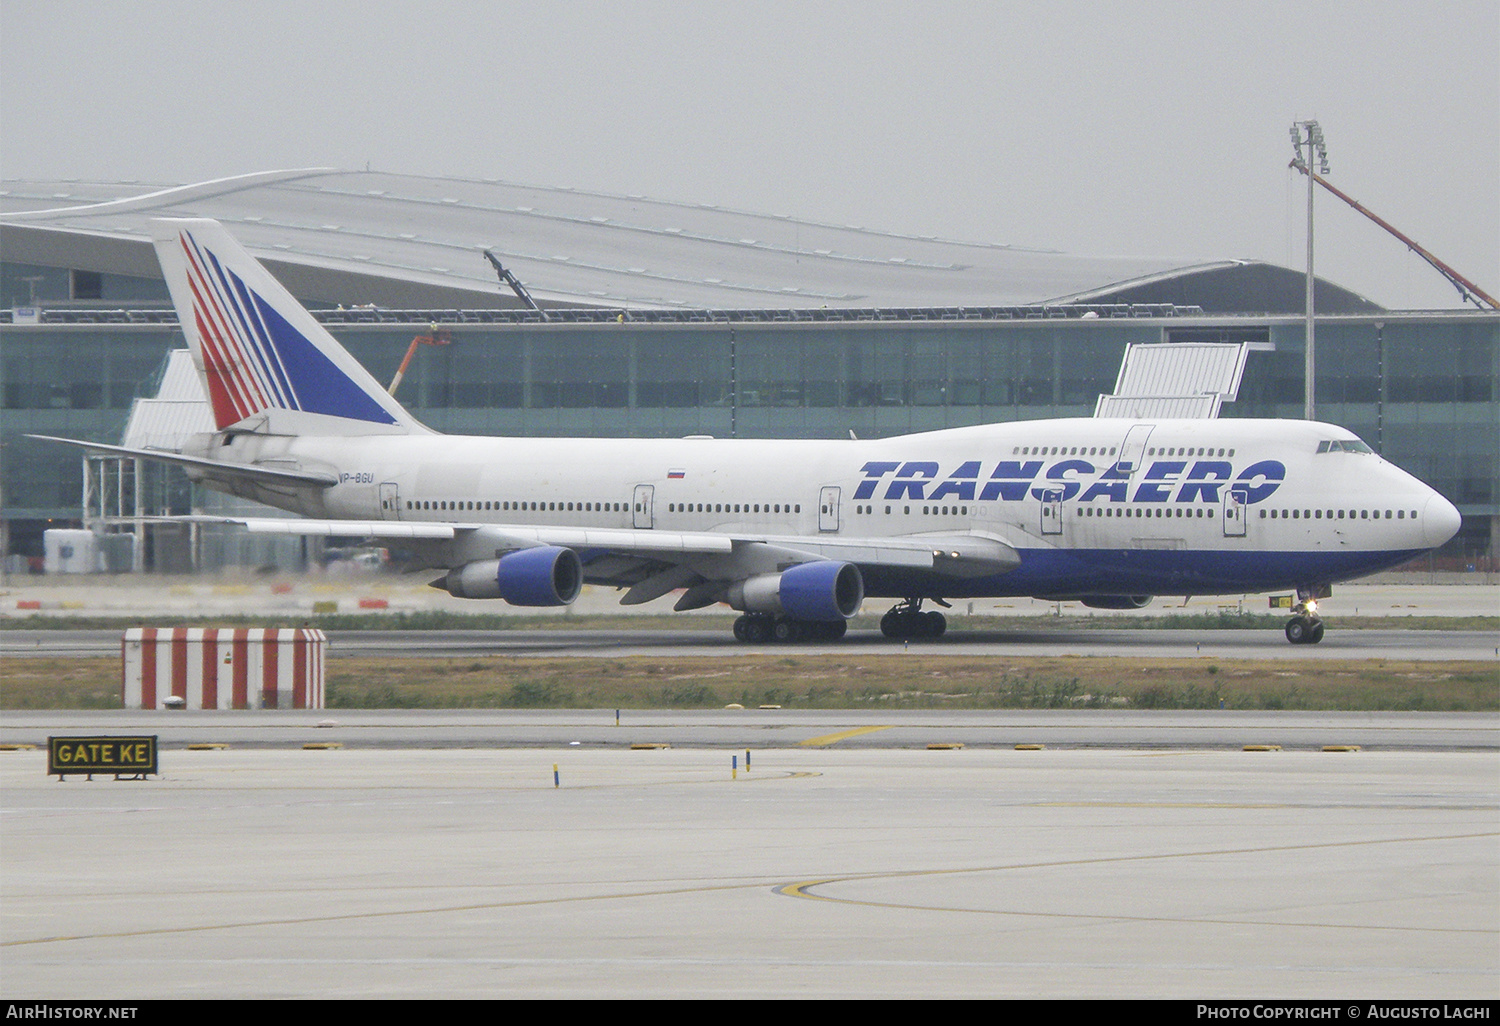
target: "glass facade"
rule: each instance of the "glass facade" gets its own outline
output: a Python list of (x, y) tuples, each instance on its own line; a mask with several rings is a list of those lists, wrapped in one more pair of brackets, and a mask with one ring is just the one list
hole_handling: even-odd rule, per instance
[[(1223, 417), (1301, 417), (1304, 329), (1299, 318), (1115, 318), (1050, 320), (697, 323), (445, 324), (452, 344), (419, 349), (397, 395), (422, 421), (443, 432), (532, 436), (586, 435), (658, 437), (706, 434), (722, 437), (875, 437), (980, 423), (1091, 415), (1098, 394), (1112, 390), (1128, 343), (1217, 339), (1263, 343), (1249, 355), (1238, 401), (1223, 405)], [(1319, 319), (1317, 366), (1317, 417), (1350, 428), (1383, 454), (1453, 499), (1467, 519), (1461, 545), (1487, 551), (1500, 499), (1500, 315), (1400, 314)], [(28, 432), (118, 442), (133, 398), (153, 394), (166, 352), (185, 343), (172, 325), (0, 325), (0, 474), (12, 548), (29, 544), (18, 523), (77, 518), (83, 477), (78, 454), (22, 437)], [(414, 334), (428, 334), (426, 322), (332, 326), (333, 333), (381, 381), (390, 381)]]

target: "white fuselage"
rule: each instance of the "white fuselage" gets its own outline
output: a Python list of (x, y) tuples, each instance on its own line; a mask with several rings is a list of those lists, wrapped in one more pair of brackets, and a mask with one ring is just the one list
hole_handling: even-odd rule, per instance
[[(276, 459), (276, 464), (332, 474), (338, 483), (323, 491), (257, 497), (311, 516), (444, 523), (618, 528), (778, 537), (892, 538), (974, 532), (1001, 540), (1022, 554), (1020, 566), (1004, 574), (944, 584), (948, 596), (1087, 593), (1196, 594), (1250, 591), (1346, 579), (1383, 568), (1446, 541), (1458, 527), (1458, 511), (1431, 488), (1364, 448), (1348, 430), (1314, 422), (1257, 420), (1136, 420), (1070, 419), (967, 427), (877, 440), (555, 439), (425, 435), (245, 439), (243, 452), (217, 450), (218, 458)], [(909, 594), (916, 585), (898, 573), (875, 572), (866, 583), (869, 594)]]

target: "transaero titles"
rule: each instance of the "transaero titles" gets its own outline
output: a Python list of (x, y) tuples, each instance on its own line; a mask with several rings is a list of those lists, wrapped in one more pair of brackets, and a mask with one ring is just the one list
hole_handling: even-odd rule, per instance
[(886, 483), (883, 499), (938, 500), (949, 496), (962, 501), (1021, 501), (1029, 497), (1046, 502), (1051, 500), (1163, 502), (1222, 502), (1221, 490), (1225, 485), (1242, 494), (1243, 503), (1256, 503), (1273, 495), (1287, 475), (1285, 465), (1277, 460), (1264, 460), (1251, 464), (1235, 475), (1232, 464), (1224, 460), (1162, 460), (1151, 463), (1133, 494), (1129, 494), (1132, 475), (1127, 466), (1117, 463), (1101, 470), (1084, 459), (1067, 459), (1050, 464), (1042, 477), (1044, 460), (1000, 461), (981, 482), (982, 461), (966, 461), (942, 478), (938, 461), (870, 461), (860, 469), (865, 476), (852, 496), (856, 501), (875, 498), (878, 485)]

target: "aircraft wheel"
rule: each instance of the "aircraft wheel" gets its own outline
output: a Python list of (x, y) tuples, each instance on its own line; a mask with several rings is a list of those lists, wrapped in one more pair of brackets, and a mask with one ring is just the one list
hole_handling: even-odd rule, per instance
[(733, 628), (733, 632), (736, 639), (743, 642), (750, 640), (746, 637), (745, 630), (746, 622), (748, 618), (745, 616), (740, 616), (734, 621)]
[(880, 624), (881, 631), (884, 636), (891, 639), (899, 639), (907, 636), (906, 624), (903, 616), (895, 610), (891, 610), (882, 617)]
[(1310, 634), (1310, 626), (1307, 620), (1300, 617), (1294, 617), (1288, 621), (1285, 627), (1285, 635), (1288, 641), (1293, 644), (1302, 644), (1307, 642)]
[(770, 630), (765, 618), (758, 616), (747, 616), (740, 618), (743, 623), (743, 640), (752, 643), (762, 643), (768, 640), (770, 636)]
[(771, 629), (772, 638), (777, 642), (782, 643), (798, 640), (797, 622), (778, 617)]
[(946, 617), (941, 613), (934, 611), (925, 613), (924, 636), (932, 638), (939, 638), (946, 632)]
[(1312, 624), (1307, 638), (1307, 643), (1312, 644), (1317, 644), (1323, 639), (1325, 627), (1323, 621), (1319, 621)]

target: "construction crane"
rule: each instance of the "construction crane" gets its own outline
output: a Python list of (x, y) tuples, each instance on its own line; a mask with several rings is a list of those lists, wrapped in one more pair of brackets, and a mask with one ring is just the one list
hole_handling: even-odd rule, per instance
[(388, 394), (394, 395), (410, 364), (419, 345), (439, 346), (451, 344), (451, 338), (447, 329), (439, 329), (436, 324), (430, 324), (430, 334), (414, 337), (388, 389)]
[(527, 307), (541, 316), (544, 321), (550, 320), (547, 315), (534, 300), (519, 279), (509, 270), (505, 268), (491, 250), (485, 249), (484, 255), (494, 267), (501, 282), (509, 286)]
[(1500, 309), (1500, 303), (1406, 235), (1336, 187), (1310, 168), (1304, 160), (1294, 159), (1289, 166), (1311, 176), (1312, 180), (1397, 238), (1449, 280), (1459, 291), (1463, 299), (1471, 301), (1481, 308)]

